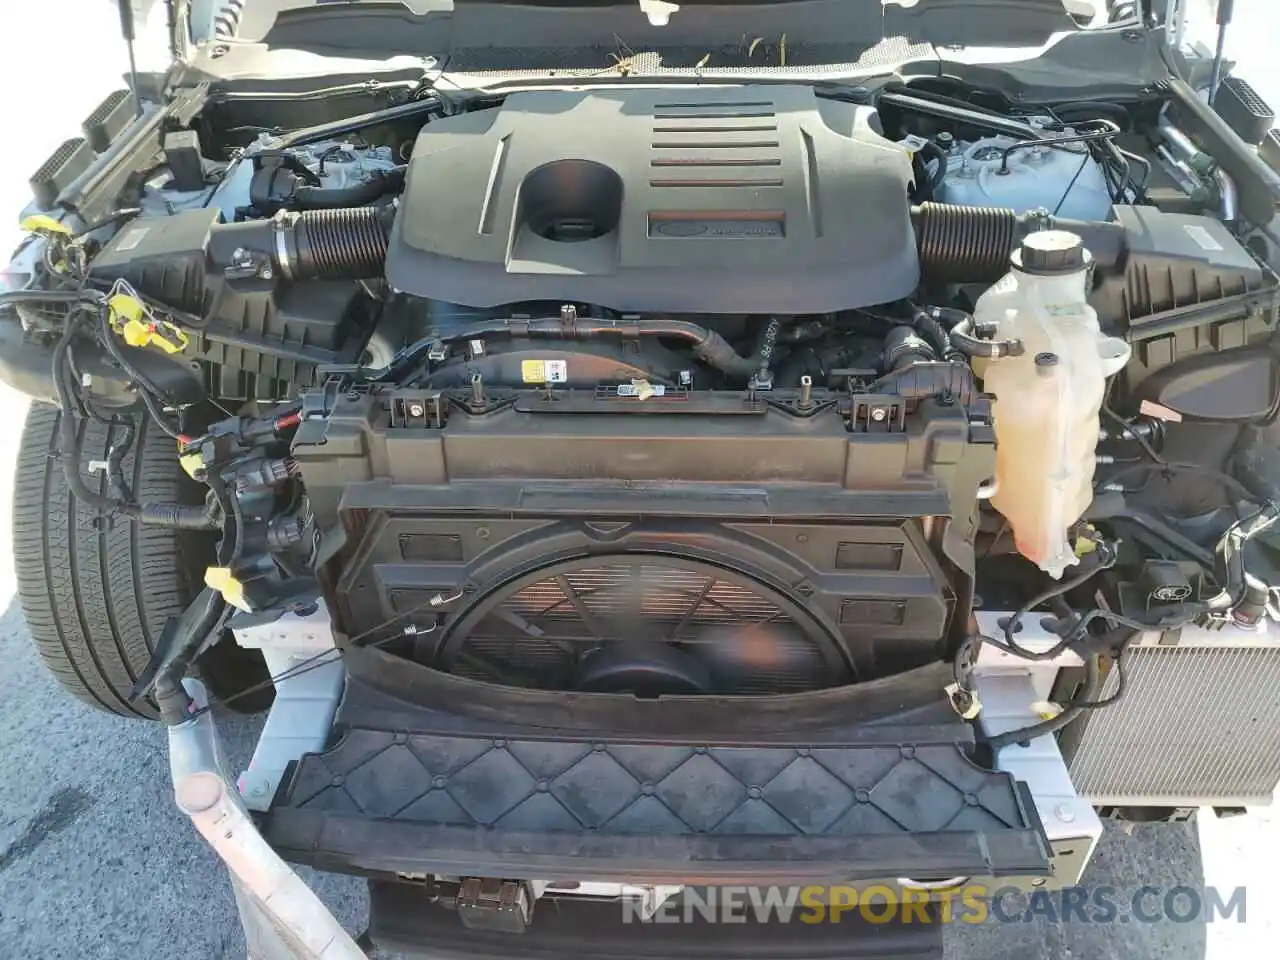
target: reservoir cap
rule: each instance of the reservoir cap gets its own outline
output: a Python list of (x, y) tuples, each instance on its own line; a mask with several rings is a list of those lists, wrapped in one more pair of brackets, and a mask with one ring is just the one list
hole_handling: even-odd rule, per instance
[(1055, 275), (1073, 273), (1084, 269), (1086, 265), (1086, 252), (1081, 238), (1074, 233), (1058, 230), (1031, 232), (1021, 242), (1020, 248), (1012, 254), (1013, 266), (1022, 272), (1035, 275)]

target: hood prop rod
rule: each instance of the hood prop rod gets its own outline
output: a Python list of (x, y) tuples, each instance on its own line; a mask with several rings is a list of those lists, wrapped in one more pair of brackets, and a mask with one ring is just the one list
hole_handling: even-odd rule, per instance
[(134, 99), (136, 117), (141, 118), (143, 114), (139, 85), (135, 51), (135, 42), (136, 38), (135, 19), (132, 0), (116, 0), (120, 17), (121, 34), (126, 46), (129, 65), (129, 78), (130, 89)]
[(1212, 67), (1211, 81), (1208, 93), (1208, 103), (1212, 106), (1215, 101), (1222, 77), (1222, 72), (1227, 31), (1233, 17), (1234, 0), (1217, 0), (1216, 22), (1218, 26), (1215, 55)]

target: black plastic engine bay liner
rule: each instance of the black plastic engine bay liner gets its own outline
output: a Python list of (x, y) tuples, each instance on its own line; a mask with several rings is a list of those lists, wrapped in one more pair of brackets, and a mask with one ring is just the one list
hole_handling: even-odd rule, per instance
[(973, 733), (951, 710), (941, 692), (951, 668), (943, 663), (859, 686), (785, 697), (641, 700), (610, 695), (514, 691), (452, 677), (369, 648), (349, 653), (351, 675), (328, 750), (303, 756), (286, 777), (264, 822), (265, 837), (288, 860), (345, 873), (629, 880), (635, 882), (763, 883), (910, 877), (917, 880), (1048, 875), (1051, 853), (1028, 789), (1009, 774), (982, 769), (969, 759)]

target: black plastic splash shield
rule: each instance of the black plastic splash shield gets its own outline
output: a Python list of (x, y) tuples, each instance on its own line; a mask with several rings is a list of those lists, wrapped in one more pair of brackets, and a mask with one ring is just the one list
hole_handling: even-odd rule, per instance
[(618, 902), (593, 902), (567, 897), (536, 905), (532, 924), (521, 934), (464, 928), (453, 911), (427, 901), (422, 887), (400, 883), (371, 882), (369, 936), (379, 949), (394, 951), (397, 956), (438, 960), (558, 960), (568, 957), (606, 957), (615, 960), (934, 960), (943, 956), (942, 940), (943, 924), (932, 907), (908, 922), (867, 922), (855, 910), (841, 914), (838, 922), (797, 922), (801, 909), (787, 922), (776, 916), (767, 922), (713, 923), (691, 910), (687, 919), (679, 903), (671, 905), (679, 923), (628, 922)]
[[(325, 753), (304, 755), (284, 783), (262, 827), (269, 842), (287, 859), (328, 870), (369, 875), (422, 874), (716, 883), (744, 883), (908, 877), (923, 881), (968, 876), (1049, 875), (1049, 850), (1028, 790), (1007, 774), (982, 769), (971, 761), (972, 733), (951, 714), (915, 706), (895, 718), (856, 723), (853, 705), (831, 726), (803, 725), (805, 711), (831, 717), (836, 690), (790, 698), (800, 722), (765, 730), (748, 720), (751, 697), (721, 702), (718, 713), (741, 722), (736, 736), (723, 724), (693, 724), (694, 737), (670, 738), (671, 718), (687, 708), (683, 703), (628, 700), (626, 723), (607, 733), (494, 719), (484, 704), (462, 716), (408, 704), (351, 679), (335, 727), (335, 742)], [(437, 675), (441, 702), (456, 706), (457, 688), (483, 691), (487, 685)], [(657, 708), (667, 715), (660, 734), (638, 734), (637, 716)], [(689, 703), (690, 717), (703, 708)]]

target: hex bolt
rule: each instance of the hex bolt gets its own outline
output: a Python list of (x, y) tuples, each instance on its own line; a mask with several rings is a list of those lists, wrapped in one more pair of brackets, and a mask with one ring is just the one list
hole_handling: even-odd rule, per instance
[(482, 375), (479, 373), (474, 373), (471, 378), (471, 400), (472, 404), (478, 407), (486, 405), (486, 400)]
[(877, 422), (883, 422), (887, 417), (887, 411), (882, 407), (876, 407), (871, 410), (870, 415), (871, 420)]
[(410, 416), (417, 418), (425, 415), (425, 406), (420, 402), (415, 401), (408, 404), (407, 409)]
[(800, 378), (800, 390), (797, 404), (800, 409), (809, 409), (812, 405), (812, 379), (810, 375), (805, 375)]

